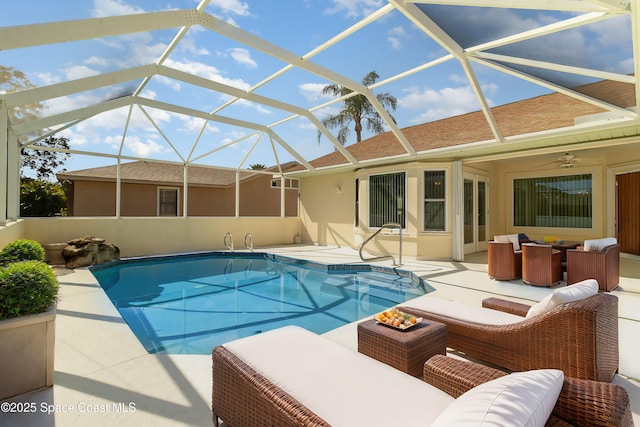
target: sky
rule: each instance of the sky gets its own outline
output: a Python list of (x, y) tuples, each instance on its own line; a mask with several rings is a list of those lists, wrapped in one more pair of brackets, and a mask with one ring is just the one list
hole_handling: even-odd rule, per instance
[[(447, 52), (398, 11), (393, 10), (309, 60), (358, 83), (370, 70), (378, 73), (380, 82), (390, 81), (372, 91), (392, 94), (399, 103), (391, 114), (401, 128), (479, 110), (478, 100), (460, 64), (453, 59), (400, 79), (393, 78), (403, 72), (445, 57)], [(72, 149), (82, 153), (93, 153), (196, 163), (229, 167), (245, 167), (257, 163), (269, 166), (294, 159), (289, 151), (276, 140), (243, 127), (212, 122), (157, 108), (123, 108), (97, 115), (55, 134), (67, 138)], [(280, 60), (201, 26), (193, 26), (162, 64), (181, 71), (307, 109), (321, 119), (340, 111), (340, 102), (316, 109), (333, 99), (321, 91), (330, 81), (296, 67), (262, 85), (258, 85), (287, 65)], [(204, 12), (301, 57), (386, 5), (383, 0), (212, 0)], [(178, 32), (176, 28), (103, 38), (0, 51), (0, 65), (24, 72), (33, 86), (44, 86), (95, 75), (156, 63)], [(262, 104), (245, 101), (230, 102), (231, 96), (157, 75), (139, 93), (146, 98), (268, 126), (294, 151), (309, 161), (335, 150), (325, 136), (318, 141), (316, 128), (305, 118), (289, 119), (293, 114)], [(495, 53), (619, 73), (633, 71), (629, 16), (622, 16), (494, 50)], [(573, 12), (420, 5), (430, 18), (463, 47), (471, 46), (573, 17)], [(1, 0), (0, 27), (171, 10), (195, 8), (200, 3), (194, 0), (33, 0), (20, 7), (12, 0)], [(473, 70), (490, 107), (549, 93), (548, 89), (474, 62)], [(41, 102), (46, 117), (131, 93), (143, 80), (136, 80)], [(591, 82), (591, 78), (519, 66), (523, 70), (568, 87)], [(64, 166), (70, 171), (115, 163), (115, 159), (74, 153)], [(352, 130), (347, 146), (356, 141)]]

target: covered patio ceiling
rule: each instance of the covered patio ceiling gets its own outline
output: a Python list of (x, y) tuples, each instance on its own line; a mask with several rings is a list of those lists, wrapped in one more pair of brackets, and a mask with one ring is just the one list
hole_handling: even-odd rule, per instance
[[(577, 86), (603, 80), (622, 82), (634, 89), (636, 102), (640, 99), (640, 14), (636, 2), (628, 0), (450, 0), (301, 2), (296, 0), (230, 2), (177, 0), (161, 11), (154, 0), (81, 0), (71, 16), (50, 2), (41, 2), (49, 22), (32, 13), (32, 3), (22, 5), (23, 14), (15, 14), (15, 23), (0, 18), (0, 71), (20, 71), (27, 80), (11, 88), (0, 79), (0, 117), (7, 118), (7, 132), (0, 132), (0, 143), (17, 139), (21, 148), (38, 148), (49, 135), (69, 138), (70, 158), (66, 169), (74, 170), (132, 160), (148, 160), (246, 170), (253, 162), (270, 166), (296, 160), (308, 171), (316, 171), (310, 160), (337, 150), (346, 159), (342, 167), (357, 167), (359, 161), (334, 137), (336, 131), (323, 126), (322, 119), (340, 110), (342, 98), (326, 98), (320, 88), (334, 83), (366, 96), (404, 150), (406, 160), (428, 157), (429, 153), (416, 151), (401, 130), (406, 127), (474, 111), (481, 111), (493, 137), (490, 141), (468, 141), (503, 145), (541, 138), (537, 135), (504, 135), (492, 113), (492, 107), (557, 92), (607, 111), (607, 121), (555, 130), (561, 137), (639, 125), (637, 109), (627, 109), (571, 89)], [(398, 110), (389, 114), (374, 95), (386, 91), (398, 99)], [(381, 78), (367, 88), (360, 79), (372, 70)], [(476, 148), (469, 149), (469, 156), (490, 154)]]

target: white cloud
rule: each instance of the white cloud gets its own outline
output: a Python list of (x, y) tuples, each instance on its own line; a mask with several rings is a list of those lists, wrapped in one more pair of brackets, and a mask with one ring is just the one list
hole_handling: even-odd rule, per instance
[(407, 34), (403, 27), (398, 26), (391, 29), (388, 34), (387, 39), (390, 43), (393, 49), (398, 49), (402, 47), (402, 41), (408, 38)]
[(200, 62), (182, 62), (169, 59), (164, 64), (175, 69), (203, 77), (208, 79), (244, 90), (247, 90), (252, 86), (241, 79), (231, 79), (223, 76), (217, 68)]
[(470, 86), (452, 88), (449, 87), (438, 90), (427, 88), (422, 89), (414, 88), (407, 89), (408, 94), (398, 99), (398, 103), (401, 108), (421, 111), (420, 114), (410, 121), (413, 123), (423, 123), (454, 116), (477, 110), (479, 105), (475, 95)]
[(64, 72), (67, 80), (73, 80), (77, 79), (92, 76), (100, 74), (98, 71), (83, 65), (78, 65), (67, 68)]
[(84, 61), (85, 64), (89, 65), (100, 66), (104, 66), (108, 65), (108, 60), (107, 62), (106, 58), (96, 56), (92, 56)]
[(142, 157), (149, 157), (153, 154), (170, 151), (155, 141), (150, 139), (143, 141), (137, 136), (127, 136), (125, 140), (125, 148), (132, 152), (136, 155)]
[(94, 6), (91, 12), (93, 17), (101, 17), (117, 15), (122, 15), (144, 13), (144, 9), (126, 3), (122, 0), (94, 0)]
[(237, 0), (213, 0), (210, 2), (210, 6), (220, 9), (223, 13), (227, 14), (231, 14), (241, 16), (248, 16), (250, 13), (248, 4), (244, 2)]
[(53, 84), (58, 83), (61, 81), (59, 77), (48, 72), (45, 73), (36, 73), (37, 78), (44, 84), (42, 85), (49, 85)]
[(332, 0), (333, 6), (325, 10), (327, 14), (346, 13), (346, 16), (351, 17), (360, 17), (369, 15), (383, 6), (385, 2), (381, 0)]
[(241, 48), (233, 48), (229, 49), (230, 55), (237, 63), (247, 66), (249, 68), (256, 68), (257, 64), (251, 57), (250, 53), (247, 49)]
[[(200, 133), (205, 122), (205, 120), (201, 118), (195, 117), (191, 117), (180, 115), (179, 118), (183, 123), (183, 126), (179, 129), (190, 134), (196, 134)], [(205, 128), (205, 132), (210, 133), (215, 133), (219, 132), (219, 128), (211, 125), (210, 121)]]
[(329, 94), (323, 94), (322, 91), (326, 84), (316, 83), (305, 83), (297, 86), (299, 91), (308, 101), (312, 102), (316, 102), (322, 99), (327, 99), (325, 100), (333, 99), (333, 96)]

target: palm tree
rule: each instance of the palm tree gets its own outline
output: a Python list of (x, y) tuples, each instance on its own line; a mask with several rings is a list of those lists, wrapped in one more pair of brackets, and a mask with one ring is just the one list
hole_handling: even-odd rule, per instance
[[(330, 129), (339, 129), (337, 139), (344, 147), (350, 131), (349, 127), (353, 122), (357, 141), (359, 143), (362, 139), (363, 123), (368, 130), (376, 134), (384, 133), (384, 122), (378, 112), (369, 101), (366, 96), (362, 94), (358, 94), (344, 100), (342, 110), (335, 115), (325, 118), (321, 122), (324, 126)], [(323, 88), (322, 93), (341, 97), (349, 94), (354, 91), (346, 87), (334, 83), (328, 85)], [(379, 93), (376, 98), (385, 109), (395, 111), (397, 105), (397, 101), (395, 97), (388, 93)], [(375, 71), (370, 71), (362, 80), (362, 84), (367, 87), (373, 84), (379, 77)], [(318, 130), (318, 142), (322, 135)]]

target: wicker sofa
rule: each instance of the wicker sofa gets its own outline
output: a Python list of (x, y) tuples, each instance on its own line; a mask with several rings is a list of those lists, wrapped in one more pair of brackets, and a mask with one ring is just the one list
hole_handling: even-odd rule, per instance
[[(258, 427), (267, 426), (346, 426), (353, 427), (377, 425), (449, 425), (447, 416), (463, 415), (476, 421), (488, 415), (521, 421), (523, 414), (549, 425), (574, 425), (629, 426), (633, 424), (628, 394), (624, 388), (613, 384), (566, 378), (557, 370), (543, 370), (507, 375), (499, 371), (486, 370), (479, 365), (455, 360), (444, 356), (436, 356), (425, 363), (425, 382), (325, 338), (293, 325), (217, 346), (212, 353), (212, 409), (214, 427), (222, 420), (228, 426)], [(472, 407), (481, 408), (482, 414), (475, 418)], [(515, 382), (497, 384), (502, 378)], [(460, 410), (460, 405), (469, 405), (469, 410)], [(521, 390), (516, 396), (508, 390)]]
[[(618, 298), (610, 294), (597, 293), (597, 281), (590, 280), (555, 290), (541, 302), (533, 306), (495, 298), (484, 299), (481, 308), (427, 296), (407, 302), (400, 310), (445, 324), (447, 329), (447, 347), (460, 351), (468, 355), (512, 371), (519, 371), (544, 368), (554, 368), (563, 370), (566, 376), (571, 377), (609, 382), (618, 369), (619, 363), (618, 334)], [(560, 303), (532, 315), (537, 309), (554, 299), (564, 301), (562, 292), (567, 293), (588, 284), (595, 295), (575, 301)]]

